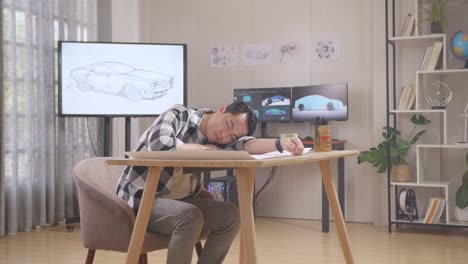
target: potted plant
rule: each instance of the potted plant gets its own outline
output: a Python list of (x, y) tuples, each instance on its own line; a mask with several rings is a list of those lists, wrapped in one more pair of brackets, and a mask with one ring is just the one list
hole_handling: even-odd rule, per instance
[[(387, 131), (383, 132), (384, 141), (380, 143), (377, 147), (370, 148), (369, 150), (361, 152), (357, 158), (359, 164), (366, 162), (371, 163), (374, 167), (378, 168), (377, 173), (384, 173), (389, 168), (391, 168), (391, 173), (392, 181), (410, 181), (410, 171), (405, 159), (412, 145), (416, 143), (426, 130), (422, 130), (416, 133), (416, 127), (430, 123), (430, 120), (426, 119), (423, 115), (412, 115), (411, 122), (415, 125), (409, 137), (405, 139), (397, 129), (390, 127), (391, 128), (383, 127)], [(388, 146), (390, 149), (390, 159), (387, 158), (387, 153)]]
[[(455, 199), (456, 201), (455, 215), (455, 219), (459, 221), (464, 221), (464, 222), (468, 221), (468, 170), (463, 173), (462, 183), (457, 190)], [(467, 152), (465, 159), (465, 163), (468, 167), (468, 154)]]
[(443, 26), (445, 22), (443, 15), (444, 3), (445, 5), (444, 0), (423, 0), (422, 2), (422, 6), (421, 6), (423, 13), (423, 21), (427, 21), (431, 22), (431, 33), (442, 33), (443, 31)]

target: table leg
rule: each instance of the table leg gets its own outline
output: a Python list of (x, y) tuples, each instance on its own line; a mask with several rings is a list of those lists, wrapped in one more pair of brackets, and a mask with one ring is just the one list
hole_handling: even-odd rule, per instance
[(328, 233), (329, 231), (329, 204), (325, 188), (325, 186), (322, 182), (322, 232)]
[(151, 209), (154, 199), (156, 193), (157, 187), (159, 180), (162, 167), (150, 167), (147, 178), (145, 184), (141, 201), (135, 224), (133, 230), (125, 262), (127, 264), (134, 264), (138, 261), (143, 243), (149, 219)]
[(354, 263), (351, 248), (347, 231), (344, 220), (343, 215), (340, 209), (340, 205), (336, 191), (330, 171), (329, 164), (329, 160), (321, 160), (319, 162), (323, 181), (330, 205), (334, 220), (341, 246), (347, 264)]
[(253, 207), (252, 205), (254, 188), (254, 184), (256, 169), (254, 168), (240, 168), (236, 170), (236, 176), (239, 204), (241, 226), (240, 235), (240, 264), (257, 264), (256, 245), (256, 238), (253, 214)]

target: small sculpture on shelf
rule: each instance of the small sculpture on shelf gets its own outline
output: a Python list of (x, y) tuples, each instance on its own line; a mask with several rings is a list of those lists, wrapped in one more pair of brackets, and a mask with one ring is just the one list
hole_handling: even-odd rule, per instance
[(464, 113), (461, 114), (456, 117), (459, 118), (464, 118), (464, 124), (463, 137), (463, 141), (457, 142), (460, 144), (468, 144), (467, 138), (468, 120), (468, 103), (465, 108)]
[(452, 97), (452, 92), (448, 85), (445, 83), (438, 80), (426, 89), (425, 94), (426, 101), (430, 104), (432, 109), (445, 109), (445, 107), (450, 101)]

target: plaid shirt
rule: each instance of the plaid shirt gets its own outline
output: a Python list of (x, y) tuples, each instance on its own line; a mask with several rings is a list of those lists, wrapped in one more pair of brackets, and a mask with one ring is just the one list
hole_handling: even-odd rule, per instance
[[(192, 109), (182, 105), (175, 105), (175, 106), (159, 116), (155, 121), (143, 134), (140, 139), (136, 151), (166, 151), (175, 150), (178, 144), (186, 143), (211, 144), (204, 135), (200, 132), (199, 127), (203, 114), (213, 112), (209, 109)], [(148, 167), (136, 166), (127, 166), (119, 179), (116, 194), (124, 200), (137, 212), (138, 210), (148, 172)], [(170, 196), (172, 189), (181, 186), (172, 186), (174, 175), (181, 172), (181, 170), (173, 167), (165, 167), (161, 172), (159, 183), (157, 189), (157, 196)], [(243, 137), (228, 145), (218, 146), (224, 149), (237, 150), (242, 150), (243, 143), (254, 138), (252, 137)], [(191, 177), (195, 179), (196, 184), (196, 188), (192, 188), (186, 193), (185, 197), (197, 194), (200, 189), (201, 179), (201, 174), (195, 174)]]

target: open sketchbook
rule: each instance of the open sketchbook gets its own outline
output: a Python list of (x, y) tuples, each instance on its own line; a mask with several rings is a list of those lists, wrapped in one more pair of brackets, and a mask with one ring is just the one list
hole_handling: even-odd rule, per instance
[[(129, 152), (125, 152), (125, 154), (132, 158), (141, 159), (176, 159), (199, 160), (257, 160), (269, 158), (291, 156), (292, 154), (287, 151), (280, 153), (278, 151), (257, 155), (251, 155), (245, 151), (212, 150), (196, 151), (149, 151)], [(311, 148), (305, 148), (303, 154), (311, 150)]]

